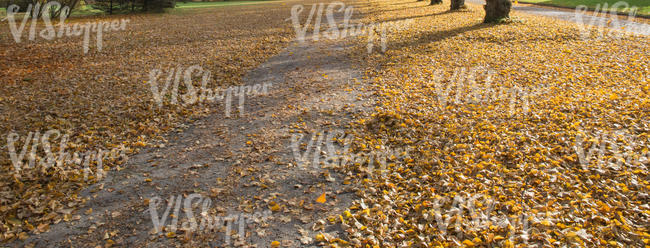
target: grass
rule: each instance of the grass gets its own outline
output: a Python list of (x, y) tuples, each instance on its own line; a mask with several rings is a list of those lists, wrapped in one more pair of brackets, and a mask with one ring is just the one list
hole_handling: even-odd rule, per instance
[(273, 1), (265, 0), (259, 0), (257, 1), (233, 1), (211, 2), (191, 2), (185, 3), (181, 2), (177, 2), (176, 8), (178, 9), (193, 8), (202, 8), (219, 7), (226, 6), (241, 5), (256, 4), (268, 2), (272, 2)]
[(105, 12), (99, 9), (96, 9), (94, 8), (90, 5), (84, 5), (74, 10), (71, 14), (72, 17), (81, 17), (92, 16), (101, 15), (105, 14)]
[[(586, 5), (591, 9), (595, 9), (599, 5), (602, 7), (605, 2), (610, 7), (621, 0), (524, 0), (518, 2), (527, 3), (537, 3), (553, 5), (563, 7), (576, 7), (580, 5)], [(638, 10), (637, 14), (646, 15), (646, 16), (650, 15), (650, 1), (646, 0), (628, 0), (624, 2), (626, 2), (631, 6), (637, 6)], [(620, 9), (616, 12), (623, 13), (629, 13), (627, 9)]]
[[(93, 8), (92, 6), (88, 5), (83, 5), (78, 8), (77, 8), (71, 13), (71, 17), (82, 17), (97, 16), (106, 15), (108, 14), (99, 9)], [(5, 18), (6, 16), (6, 9), (4, 8), (0, 8), (0, 19)], [(15, 17), (16, 17), (17, 20), (22, 20), (24, 13), (16, 13)]]
[[(175, 9), (209, 8), (229, 6), (246, 5), (263, 3), (276, 2), (271, 0), (257, 0), (255, 1), (232, 1), (210, 2), (189, 2), (185, 3), (181, 2), (177, 2), (177, 5)], [(84, 17), (95, 16), (108, 15), (105, 11), (98, 9), (94, 8), (90, 5), (86, 5), (74, 10), (71, 15), (73, 17)], [(6, 8), (0, 8), (0, 19), (6, 17)], [(114, 10), (114, 14), (120, 14), (131, 13), (128, 9), (122, 11), (118, 10)], [(22, 13), (15, 15), (18, 19), (22, 18)]]

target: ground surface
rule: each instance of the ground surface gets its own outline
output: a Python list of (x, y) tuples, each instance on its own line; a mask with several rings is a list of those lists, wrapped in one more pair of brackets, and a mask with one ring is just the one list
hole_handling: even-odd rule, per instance
[[(334, 181), (328, 181), (321, 175), (329, 169), (302, 167), (296, 164), (290, 145), (291, 134), (299, 132), (309, 134), (343, 129), (351, 118), (360, 113), (360, 108), (367, 108), (369, 98), (357, 100), (358, 92), (354, 83), (359, 74), (347, 61), (341, 44), (310, 43), (294, 44), (247, 74), (243, 80), (246, 85), (273, 83), (270, 95), (246, 100), (244, 117), (225, 118), (220, 113), (198, 120), (186, 131), (170, 135), (164, 148), (147, 149), (132, 157), (123, 170), (112, 175), (101, 184), (83, 191), (81, 197), (91, 197), (81, 212), (92, 210), (93, 214), (85, 215), (79, 220), (52, 226), (50, 231), (42, 236), (33, 236), (25, 242), (40, 246), (51, 245), (59, 246), (71, 244), (75, 246), (104, 245), (102, 239), (107, 232), (116, 244), (132, 247), (149, 246), (168, 246), (185, 239), (186, 232), (177, 231), (178, 240), (165, 238), (167, 231), (151, 241), (149, 233), (153, 227), (146, 199), (158, 196), (164, 199), (181, 194), (186, 195), (196, 192), (205, 192), (214, 200), (213, 204), (221, 211), (213, 214), (252, 213), (268, 210), (271, 200), (282, 206), (260, 225), (247, 228), (249, 235), (242, 244), (259, 244), (262, 248), (276, 240), (288, 246), (296, 247), (313, 243), (300, 244), (298, 230), (306, 230), (306, 237), (316, 236), (311, 227), (324, 216), (339, 214), (351, 203), (354, 190), (349, 186), (343, 185), (343, 177), (333, 173)], [(233, 241), (224, 243), (224, 232), (190, 235), (188, 244), (201, 246), (216, 245), (233, 245)], [(319, 204), (314, 201), (325, 192), (327, 196), (327, 204)], [(345, 235), (338, 229), (335, 235)]]
[(380, 105), (370, 119), (358, 120), (358, 136), (365, 137), (362, 147), (415, 147), (410, 154), (414, 161), (394, 164), (384, 176), (363, 181), (364, 192), (346, 215), (353, 243), (397, 247), (417, 245), (460, 247), (467, 246), (530, 247), (534, 246), (643, 247), (649, 243), (648, 222), (648, 141), (648, 122), (648, 37), (627, 34), (619, 36), (609, 30), (593, 29), (560, 20), (515, 11), (510, 22), (502, 25), (482, 24), (483, 11), (479, 5), (469, 5), (467, 10), (449, 12), (447, 4), (428, 6), (426, 2), (380, 1), (373, 22), (413, 17), (414, 23), (408, 31), (394, 33), (385, 56), (369, 59), (369, 64), (376, 65), (368, 73), (380, 96)]
[[(567, 0), (525, 0), (519, 2), (534, 3), (549, 4), (557, 6), (568, 7), (574, 8), (579, 5), (585, 5), (591, 8), (594, 8), (600, 5), (600, 9), (603, 9), (603, 4), (607, 3), (609, 7), (608, 9), (618, 2), (622, 2), (615, 0)], [(639, 14), (650, 15), (650, 5), (647, 1), (639, 0), (625, 1), (628, 5), (638, 7)], [(629, 10), (622, 9), (618, 9), (617, 12), (628, 13)], [(620, 6), (624, 8), (624, 5)]]
[[(367, 53), (365, 38), (301, 43), (294, 41), (289, 19), (292, 2), (219, 8), (219, 12), (182, 13), (147, 16), (134, 20), (132, 29), (105, 37), (105, 51), (81, 56), (78, 38), (14, 44), (10, 35), (2, 36), (3, 62), (2, 115), (7, 124), (2, 131), (14, 130), (25, 136), (28, 131), (49, 128), (72, 129), (79, 150), (123, 143), (134, 149), (127, 164), (107, 163), (108, 177), (89, 186), (51, 172), (51, 181), (44, 183), (37, 171), (17, 179), (11, 177), (10, 160), (5, 158), (6, 172), (2, 182), (3, 232), (10, 245), (82, 247), (120, 245), (134, 247), (187, 246), (244, 246), (271, 247), (274, 241), (285, 247), (306, 247), (318, 245), (400, 247), (421, 245), (510, 247), (514, 245), (643, 247), (648, 244), (648, 177), (647, 160), (618, 167), (576, 166), (575, 137), (580, 132), (624, 130), (636, 139), (625, 148), (633, 158), (648, 154), (648, 38), (626, 34), (615, 39), (584, 37), (576, 25), (560, 20), (530, 15), (537, 9), (514, 9), (515, 22), (501, 25), (481, 24), (481, 6), (471, 5), (466, 11), (448, 12), (448, 3), (432, 7), (421, 1), (348, 2), (355, 7), (355, 18), (362, 23), (413, 20), (407, 29), (389, 32), (387, 51)], [(198, 64), (212, 71), (215, 82), (211, 87), (273, 83), (268, 95), (247, 98), (242, 113), (235, 111), (226, 119), (223, 104), (155, 107), (146, 81), (150, 69)], [(219, 231), (203, 233), (167, 229), (154, 235), (149, 203), (156, 196), (164, 200), (156, 211), (163, 212), (169, 197), (182, 194), (185, 198), (195, 192), (212, 199), (211, 216), (272, 211), (271, 216), (246, 225), (243, 240), (234, 231), (227, 241), (225, 225)], [(354, 136), (351, 153), (366, 154), (388, 148), (396, 150), (410, 149), (409, 159), (388, 158), (391, 163), (378, 174), (369, 160), (331, 167), (302, 168), (291, 147), (292, 135), (303, 133), (301, 150), (314, 135), (341, 129)], [(469, 70), (478, 66), (494, 72), (494, 88), (544, 89), (525, 96), (531, 104), (525, 112), (520, 101), (515, 107), (520, 114), (512, 117), (510, 99), (489, 99), (483, 104), (463, 103), (462, 96), (474, 94), (457, 84), (459, 67)], [(443, 233), (433, 217), (438, 213), (448, 220), (454, 214), (452, 201), (433, 208), (440, 198), (459, 196), (496, 200), (496, 207), (479, 206), (479, 214), (488, 214), (474, 229), (471, 215), (457, 215), (454, 233)], [(435, 70), (442, 69), (443, 85), (452, 85), (455, 102), (441, 107)], [(57, 51), (75, 55), (58, 62), (63, 69), (49, 69)], [(32, 209), (48, 205), (39, 212)]]
[[(595, 26), (601, 25), (604, 26), (611, 22), (610, 20), (615, 17), (607, 14), (607, 12), (603, 13), (586, 12), (578, 15), (573, 11), (565, 9), (559, 9), (529, 5), (516, 5), (512, 8), (520, 12), (528, 13), (538, 15), (551, 17), (586, 25)], [(645, 20), (638, 18), (634, 20), (629, 20), (626, 18), (619, 17), (617, 19), (620, 24), (619, 28), (625, 28), (627, 31), (639, 34), (650, 35), (650, 25)], [(479, 0), (468, 0), (467, 3), (478, 4), (484, 4), (485, 1)]]
[[(149, 71), (159, 69), (167, 73), (173, 68), (197, 65), (213, 73), (208, 88), (222, 88), (241, 83), (241, 76), (277, 53), (290, 42), (292, 29), (282, 16), (290, 11), (290, 6), (277, 4), (275, 10), (262, 5), (208, 9), (183, 10), (169, 14), (151, 14), (139, 16), (115, 16), (117, 20), (124, 18), (131, 20), (124, 31), (103, 33), (103, 48), (100, 52), (93, 37), (88, 53), (84, 54), (82, 46), (83, 37), (65, 37), (49, 41), (44, 39), (28, 40), (26, 30), (22, 42), (16, 43), (10, 32), (1, 32), (0, 39), (2, 67), (0, 74), (2, 78), (0, 104), (3, 133), (15, 132), (21, 135), (20, 146), (29, 132), (56, 129), (71, 135), (66, 151), (71, 153), (100, 148), (107, 150), (122, 145), (135, 149), (143, 147), (149, 142), (162, 141), (162, 134), (181, 128), (189, 121), (217, 111), (214, 107), (202, 105), (183, 106), (166, 103), (160, 109), (155, 103), (149, 82)], [(76, 194), (86, 184), (75, 166), (68, 163), (66, 171), (27, 169), (14, 175), (4, 136), (2, 140), (2, 178), (0, 182), (4, 234), (9, 238), (33, 230), (41, 223), (59, 222), (71, 216), (67, 209), (84, 200)], [(251, 11), (267, 21), (261, 23), (249, 17)], [(105, 161), (105, 165), (114, 169), (118, 166), (115, 162)], [(72, 20), (67, 24), (86, 23), (87, 19)], [(9, 26), (3, 22), (3, 30)]]
[(208, 2), (191, 2), (185, 3), (179, 2), (176, 7), (181, 9), (188, 8), (200, 8), (219, 7), (223, 6), (244, 5), (253, 4), (268, 3), (268, 0), (264, 0), (260, 1), (236, 1)]
[[(354, 192), (350, 185), (343, 185), (343, 176), (327, 169), (297, 166), (289, 141), (293, 133), (313, 134), (344, 129), (347, 122), (360, 113), (360, 109), (369, 107), (371, 97), (362, 97), (358, 84), (361, 75), (344, 52), (345, 42), (294, 43), (247, 74), (242, 79), (243, 85), (272, 83), (268, 96), (246, 99), (243, 116), (239, 115), (235, 101), (233, 109), (234, 118), (225, 118), (224, 104), (208, 104), (199, 108), (210, 108), (213, 114), (198, 119), (184, 131), (179, 130), (160, 138), (167, 141), (161, 148), (147, 148), (131, 158), (121, 169), (91, 187), (80, 192), (79, 199), (87, 199), (83, 207), (74, 211), (70, 219), (48, 227), (49, 231), (15, 243), (38, 246), (89, 246), (113, 244), (135, 247), (183, 244), (221, 246), (242, 243), (259, 244), (263, 247), (275, 240), (292, 247), (301, 246), (300, 238), (306, 237), (312, 241), (304, 241), (304, 245), (313, 244), (317, 224), (324, 216), (338, 214), (350, 204)], [(158, 236), (149, 234), (153, 227), (147, 199), (157, 196), (167, 200), (169, 196), (192, 194), (196, 192), (206, 192), (214, 201), (217, 211), (209, 213), (216, 215), (262, 212), (270, 209), (269, 202), (276, 202), (280, 208), (261, 223), (245, 228), (249, 236), (239, 241), (234, 237), (226, 243), (222, 226), (218, 231), (187, 236), (189, 232), (176, 231), (171, 234), (168, 228)], [(242, 59), (252, 55), (231, 54), (242, 51), (232, 50), (224, 53)], [(329, 228), (337, 236), (345, 236), (340, 228)], [(314, 202), (322, 194), (327, 195), (325, 204)], [(291, 15), (286, 8), (278, 4), (276, 11)], [(261, 54), (263, 59), (271, 54)]]

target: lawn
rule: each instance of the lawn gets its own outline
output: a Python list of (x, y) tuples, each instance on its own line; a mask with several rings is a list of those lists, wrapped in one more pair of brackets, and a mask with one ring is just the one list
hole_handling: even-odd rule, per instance
[(84, 5), (74, 10), (71, 14), (72, 17), (79, 17), (92, 16), (101, 15), (105, 14), (105, 12), (99, 9), (93, 8), (92, 6), (88, 5)]
[[(92, 6), (88, 5), (81, 5), (74, 9), (71, 14), (71, 17), (84, 17), (97, 16), (106, 15), (108, 14), (99, 9), (93, 8)], [(5, 18), (7, 13), (5, 8), (0, 8), (0, 19), (1, 19)], [(15, 17), (17, 21), (18, 20), (22, 20), (24, 13), (16, 13)], [(113, 13), (118, 13), (117, 10)]]
[(211, 2), (191, 2), (185, 3), (181, 2), (177, 2), (176, 8), (180, 9), (191, 8), (201, 8), (220, 7), (224, 6), (243, 5), (255, 4), (272, 2), (273, 1), (265, 0), (262, 0), (258, 1), (233, 1)]
[[(258, 0), (256, 1), (233, 1), (211, 2), (189, 2), (185, 3), (181, 2), (177, 2), (176, 9), (207, 8), (228, 6), (247, 5), (264, 3), (277, 2), (270, 0)], [(90, 5), (86, 5), (78, 8), (73, 11), (71, 15), (73, 17), (86, 17), (91, 16), (108, 15), (104, 11), (94, 8)], [(0, 8), (0, 18), (6, 17), (6, 8)], [(128, 10), (124, 11), (114, 10), (114, 14), (130, 13)], [(19, 14), (15, 17), (22, 18), (22, 14)]]
[[(564, 7), (575, 7), (581, 5), (586, 5), (591, 9), (595, 9), (598, 4), (602, 7), (605, 2), (610, 7), (614, 4), (621, 1), (617, 0), (525, 0), (518, 2), (527, 3), (537, 3), (554, 5)], [(650, 15), (650, 1), (644, 0), (630, 0), (625, 1), (632, 6), (638, 7), (638, 14), (645, 15)], [(619, 9), (618, 12), (628, 13), (628, 10), (623, 9)]]

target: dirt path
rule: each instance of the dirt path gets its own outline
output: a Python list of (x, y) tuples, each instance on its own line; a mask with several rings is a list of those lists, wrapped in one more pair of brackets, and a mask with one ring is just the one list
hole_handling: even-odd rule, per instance
[[(551, 8), (540, 7), (529, 5), (514, 5), (513, 8), (516, 11), (520, 11), (526, 13), (550, 17), (564, 20), (577, 23), (591, 24), (596, 25), (605, 24), (611, 19), (609, 18), (596, 16), (591, 12), (587, 12), (588, 14), (580, 14), (573, 11)], [(650, 25), (643, 23), (636, 22), (624, 19), (619, 19), (620, 26), (625, 27), (625, 31), (637, 34), (646, 35), (650, 35)], [(483, 5), (485, 4), (485, 0), (467, 0), (468, 3)]]
[[(343, 130), (350, 119), (372, 105), (372, 98), (357, 82), (362, 77), (346, 54), (346, 41), (322, 41), (316, 42), (296, 43), (247, 74), (244, 85), (271, 84), (268, 96), (246, 97), (243, 112), (235, 111), (230, 118), (224, 117), (223, 104), (213, 105), (220, 110), (215, 115), (199, 120), (184, 130), (168, 135), (166, 144), (144, 150), (130, 158), (123, 170), (111, 173), (101, 182), (81, 192), (88, 200), (84, 207), (73, 212), (73, 221), (59, 223), (50, 227), (50, 231), (14, 244), (41, 247), (93, 247), (113, 244), (128, 247), (192, 246), (197, 247), (241, 246), (254, 243), (258, 247), (269, 247), (272, 241), (279, 241), (285, 247), (308, 247), (317, 241), (309, 239), (319, 232), (345, 235), (337, 226), (324, 230), (319, 229), (327, 216), (341, 213), (353, 199), (352, 183), (343, 184), (344, 177), (333, 168), (302, 167), (296, 164), (291, 146), (292, 132), (301, 132), (309, 135), (301, 141), (306, 142), (310, 135), (331, 130)], [(154, 227), (150, 206), (153, 198), (163, 199), (158, 205), (156, 217), (162, 217), (171, 197), (181, 195), (184, 203), (194, 192), (211, 199), (208, 216), (244, 216), (247, 220), (245, 225), (230, 221), (220, 223), (216, 231), (190, 233), (168, 227), (158, 234), (152, 234)], [(200, 223), (201, 199), (192, 202), (194, 216)], [(177, 226), (180, 230), (186, 216), (182, 204)], [(170, 225), (176, 214), (172, 208), (165, 224)], [(324, 192), (326, 196), (324, 203), (315, 202)], [(238, 108), (238, 97), (233, 97), (233, 110)], [(238, 238), (239, 230), (244, 230), (246, 237)], [(231, 230), (231, 237), (226, 236), (227, 229)]]

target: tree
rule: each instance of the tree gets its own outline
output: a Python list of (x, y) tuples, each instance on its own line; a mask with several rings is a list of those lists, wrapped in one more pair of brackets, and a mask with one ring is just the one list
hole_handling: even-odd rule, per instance
[(442, 4), (442, 0), (431, 0), (430, 5)]
[[(16, 9), (16, 12), (24, 12), (30, 16), (34, 17), (39, 18), (44, 15), (48, 15), (52, 19), (57, 18), (61, 15), (63, 15), (67, 18), (71, 12), (76, 6), (79, 2), (79, 0), (11, 0), (6, 2), (7, 8), (12, 5), (17, 5), (19, 9)], [(4, 4), (0, 4), (0, 5), (4, 6)]]
[(465, 0), (451, 0), (451, 10), (457, 10), (465, 7)]
[(485, 23), (493, 22), (497, 22), (507, 18), (509, 18), (509, 14), (512, 6), (511, 0), (486, 0), (486, 4), (484, 7), (486, 14), (484, 20)]
[(144, 6), (143, 8), (145, 11), (150, 10), (154, 10), (158, 11), (163, 9), (164, 8), (175, 8), (176, 4), (176, 0), (143, 0), (144, 2)]
[(174, 8), (176, 3), (175, 0), (94, 0), (92, 5), (94, 9), (99, 9), (110, 14), (117, 13), (123, 13), (130, 10), (131, 12), (140, 11), (161, 11), (165, 8)]
[(29, 4), (31, 4), (31, 2), (30, 1), (18, 0), (10, 0), (6, 2), (0, 6), (0, 7), (5, 8), (7, 8), (12, 5), (16, 5), (20, 7), (17, 10), (17, 12), (21, 13), (26, 11), (28, 8)]

